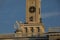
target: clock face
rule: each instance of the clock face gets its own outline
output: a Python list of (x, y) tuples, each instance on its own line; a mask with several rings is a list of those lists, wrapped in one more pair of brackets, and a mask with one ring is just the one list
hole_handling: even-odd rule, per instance
[(31, 13), (34, 13), (36, 10), (37, 9), (33, 6), (32, 5), (29, 9), (30, 14)]

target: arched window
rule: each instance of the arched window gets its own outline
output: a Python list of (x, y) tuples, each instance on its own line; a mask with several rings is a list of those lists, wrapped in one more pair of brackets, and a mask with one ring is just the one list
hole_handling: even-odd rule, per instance
[(33, 22), (33, 16), (32, 16), (29, 18), (31, 22), (32, 20)]

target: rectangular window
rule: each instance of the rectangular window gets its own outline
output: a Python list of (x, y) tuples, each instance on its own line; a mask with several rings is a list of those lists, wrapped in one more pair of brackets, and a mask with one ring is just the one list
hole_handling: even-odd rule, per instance
[(40, 32), (39, 26), (38, 28), (37, 26), (38, 32)]

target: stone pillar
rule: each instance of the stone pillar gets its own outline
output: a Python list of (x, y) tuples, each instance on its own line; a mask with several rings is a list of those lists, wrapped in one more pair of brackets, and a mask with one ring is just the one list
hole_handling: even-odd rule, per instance
[(44, 30), (43, 26), (41, 26), (39, 27), (40, 31), (40, 34), (44, 34)]
[(26, 37), (26, 30), (24, 26), (22, 29), (22, 33), (23, 37)]
[(33, 35), (33, 36), (37, 36), (38, 32), (38, 30), (35, 26), (33, 29), (34, 30)]
[(31, 27), (28, 27), (27, 30), (27, 36), (29, 37), (33, 36), (32, 35)]

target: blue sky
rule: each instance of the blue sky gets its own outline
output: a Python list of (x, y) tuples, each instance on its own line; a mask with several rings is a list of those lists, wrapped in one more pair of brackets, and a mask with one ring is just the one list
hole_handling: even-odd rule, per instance
[[(5, 33), (13, 33), (15, 31), (14, 27), (13, 27), (17, 19), (18, 22), (19, 21), (25, 22), (25, 18), (26, 8), (26, 2), (25, 4), (26, 0), (0, 0), (0, 34)], [(47, 28), (50, 27), (60, 27), (60, 0), (41, 0), (41, 10), (42, 20), (46, 30), (47, 32)]]

